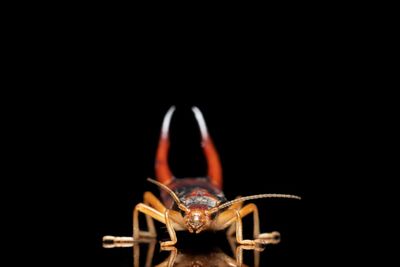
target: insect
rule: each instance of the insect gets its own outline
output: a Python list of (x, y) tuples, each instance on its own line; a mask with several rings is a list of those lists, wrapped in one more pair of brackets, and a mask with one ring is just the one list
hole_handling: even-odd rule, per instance
[[(282, 194), (263, 194), (240, 197), (228, 202), (222, 190), (223, 184), (221, 163), (217, 152), (209, 133), (203, 116), (200, 110), (196, 107), (191, 108), (200, 129), (203, 150), (208, 166), (208, 173), (206, 177), (198, 178), (175, 178), (168, 165), (169, 139), (169, 131), (171, 119), (175, 109), (173, 105), (165, 115), (162, 125), (161, 133), (156, 155), (155, 168), (156, 180), (148, 178), (148, 181), (155, 184), (161, 188), (161, 200), (150, 192), (144, 192), (144, 202), (136, 205), (133, 211), (133, 238), (105, 236), (102, 241), (109, 242), (124, 242), (128, 239), (136, 241), (147, 238), (156, 238), (156, 232), (153, 220), (156, 220), (166, 225), (171, 240), (161, 242), (162, 247), (174, 246), (177, 242), (176, 231), (186, 231), (197, 234), (203, 231), (210, 230), (214, 231), (227, 229), (227, 236), (235, 236), (237, 244), (254, 246), (260, 244), (266, 244), (281, 237), (278, 232), (260, 233), (259, 213), (256, 205), (252, 203), (243, 206), (243, 201), (265, 198), (278, 198), (301, 199), (299, 196)], [(253, 239), (243, 239), (243, 233), (242, 218), (253, 213)], [(147, 223), (147, 231), (142, 231), (139, 227), (139, 213), (145, 214)]]

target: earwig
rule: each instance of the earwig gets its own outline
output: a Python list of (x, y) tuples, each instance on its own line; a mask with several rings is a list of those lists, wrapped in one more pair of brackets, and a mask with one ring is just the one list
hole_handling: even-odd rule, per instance
[[(283, 194), (261, 194), (242, 197), (227, 201), (222, 190), (223, 183), (220, 159), (208, 131), (203, 115), (197, 107), (191, 108), (194, 114), (200, 129), (203, 151), (207, 161), (208, 169), (207, 177), (197, 178), (184, 178), (178, 179), (174, 177), (168, 165), (169, 137), (169, 129), (172, 116), (175, 110), (174, 106), (169, 109), (164, 118), (162, 125), (160, 138), (156, 154), (155, 171), (157, 180), (148, 178), (149, 182), (155, 184), (161, 188), (161, 200), (149, 192), (144, 192), (144, 202), (136, 205), (133, 211), (133, 235), (132, 242), (140, 241), (144, 238), (156, 238), (156, 233), (153, 220), (156, 220), (166, 225), (170, 237), (169, 241), (161, 242), (161, 247), (174, 246), (177, 242), (176, 231), (188, 231), (196, 234), (206, 230), (227, 230), (227, 236), (235, 235), (237, 244), (252, 246), (271, 243), (271, 239), (279, 239), (280, 235), (278, 232), (266, 233), (260, 233), (260, 226), (257, 206), (252, 203), (243, 206), (243, 201), (265, 198), (275, 198), (302, 199), (298, 196)], [(243, 240), (242, 218), (253, 213), (253, 240)], [(145, 214), (148, 228), (147, 232), (139, 229), (139, 212)], [(109, 242), (113, 241), (117, 243), (121, 241), (120, 237), (107, 236), (102, 239)]]

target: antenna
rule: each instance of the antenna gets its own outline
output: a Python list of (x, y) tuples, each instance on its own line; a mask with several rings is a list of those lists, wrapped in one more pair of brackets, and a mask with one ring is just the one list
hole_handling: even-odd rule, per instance
[(182, 203), (176, 194), (169, 188), (165, 185), (153, 179), (149, 178), (147, 178), (148, 181), (154, 184), (155, 184), (169, 193), (176, 203), (180, 209), (186, 212), (189, 212), (189, 209), (185, 206)]
[(239, 198), (226, 202), (221, 205), (214, 208), (209, 211), (209, 213), (214, 213), (220, 210), (230, 206), (236, 203), (241, 202), (248, 200), (251, 200), (263, 198), (283, 198), (296, 199), (301, 200), (301, 197), (293, 195), (281, 194), (259, 194), (257, 195), (253, 195)]

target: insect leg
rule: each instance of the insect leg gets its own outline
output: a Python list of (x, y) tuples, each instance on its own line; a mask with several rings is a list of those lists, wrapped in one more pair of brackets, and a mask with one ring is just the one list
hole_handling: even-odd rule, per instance
[(254, 267), (259, 267), (260, 265), (260, 252), (264, 250), (264, 248), (255, 246), (242, 245), (238, 245), (235, 251), (234, 250), (234, 254), (236, 257), (236, 262), (237, 266), (242, 266), (243, 264), (243, 250), (253, 250), (254, 257), (253, 264)]
[(248, 242), (242, 243), (239, 241), (244, 239), (242, 239), (242, 230), (243, 232), (242, 223), (242, 218), (252, 213), (253, 213), (253, 236), (255, 240), (248, 240), (257, 243), (266, 244), (270, 244), (270, 243), (274, 244), (279, 243), (280, 236), (279, 232), (266, 233), (260, 234), (260, 230), (259, 215), (257, 207), (255, 204), (251, 203), (240, 209), (237, 213), (236, 228), (236, 232), (237, 242), (241, 244), (248, 244)]
[[(152, 207), (158, 211), (162, 213), (164, 213), (166, 209), (159, 199), (150, 192), (148, 191), (144, 193), (144, 204), (149, 206)], [(147, 214), (145, 214), (148, 228), (148, 232), (142, 231), (140, 232), (140, 236), (152, 237), (156, 237), (157, 235), (152, 217)]]
[[(250, 204), (249, 204), (239, 210), (240, 217), (243, 218), (248, 215), (252, 213), (253, 213), (253, 221), (254, 225), (253, 230), (253, 234), (254, 238), (257, 238), (259, 236), (260, 232), (260, 227), (258, 210), (256, 205), (252, 203)], [(230, 234), (231, 234), (235, 233), (236, 229), (231, 227), (229, 230), (233, 229), (232, 230)]]
[(234, 221), (236, 225), (236, 242), (242, 245), (254, 245), (256, 244), (254, 240), (243, 240), (243, 233), (242, 218), (240, 212), (240, 211), (235, 210), (236, 220)]
[(151, 266), (152, 261), (154, 254), (155, 249), (156, 241), (157, 240), (153, 239), (152, 239), (150, 244), (149, 242), (149, 245), (146, 258), (146, 265), (144, 266)]
[(235, 220), (236, 216), (236, 210), (234, 209), (229, 209), (220, 213), (217, 217), (213, 222), (212, 225), (212, 229), (215, 230), (221, 230), (225, 229), (231, 225)]
[(106, 248), (126, 247), (130, 247), (134, 246), (134, 240), (132, 237), (114, 236), (106, 235), (108, 236), (103, 236), (103, 240), (102, 238), (103, 243), (103, 247)]
[(141, 232), (139, 228), (139, 211), (145, 214), (145, 215), (149, 215), (150, 217), (159, 221), (165, 224), (165, 218), (164, 214), (149, 206), (145, 204), (141, 203), (140, 203), (135, 206), (133, 213), (133, 234), (134, 240), (138, 240), (141, 237), (152, 237), (146, 232)]
[[(146, 265), (144, 266), (151, 266), (152, 260), (153, 259), (156, 242), (156, 240), (154, 239), (145, 240), (147, 241), (145, 242), (148, 243), (148, 247), (146, 259)], [(134, 246), (133, 247), (133, 257), (134, 267), (139, 267), (140, 265), (140, 245), (136, 245)]]
[[(231, 236), (235, 233), (236, 229), (235, 224), (231, 224), (231, 225), (228, 229), (226, 234), (229, 236)], [(240, 210), (242, 208), (243, 204), (243, 202), (240, 202), (236, 203), (229, 207), (229, 209)], [(240, 198), (240, 196), (236, 197), (239, 198)]]
[[(168, 258), (161, 263), (155, 266), (156, 267), (170, 267), (174, 266), (175, 261), (178, 253), (178, 251), (175, 247), (171, 247), (171, 246), (169, 247), (161, 247), (161, 250), (164, 251), (170, 251), (170, 254)], [(148, 266), (150, 266), (149, 264)]]
[(165, 213), (165, 223), (169, 234), (171, 239), (170, 241), (161, 242), (161, 247), (170, 246), (172, 246), (176, 244), (177, 240), (176, 233), (173, 227), (171, 219), (172, 219), (171, 215), (170, 214), (170, 210), (166, 210)]

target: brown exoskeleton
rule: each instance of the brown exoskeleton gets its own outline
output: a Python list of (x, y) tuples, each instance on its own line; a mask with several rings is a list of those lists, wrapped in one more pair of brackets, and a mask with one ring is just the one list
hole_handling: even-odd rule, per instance
[[(156, 156), (155, 168), (157, 181), (149, 178), (148, 180), (163, 189), (161, 193), (162, 202), (150, 192), (144, 192), (144, 202), (136, 205), (133, 212), (133, 241), (138, 241), (142, 238), (153, 238), (157, 236), (153, 221), (154, 219), (166, 225), (170, 237), (169, 241), (161, 242), (161, 246), (174, 246), (177, 242), (176, 231), (188, 231), (196, 234), (206, 230), (223, 230), (228, 228), (227, 232), (229, 236), (236, 234), (237, 244), (246, 245), (264, 244), (280, 237), (279, 232), (265, 233), (260, 233), (259, 216), (257, 206), (251, 203), (243, 206), (243, 201), (264, 198), (282, 198), (301, 199), (297, 196), (281, 194), (263, 194), (241, 197), (227, 201), (222, 190), (222, 170), (218, 154), (209, 135), (203, 115), (197, 107), (192, 108), (200, 129), (203, 149), (208, 165), (208, 176), (203, 178), (190, 178), (176, 179), (170, 170), (168, 163), (169, 139), (169, 125), (175, 108), (171, 107), (166, 114), (163, 121), (161, 134)], [(242, 218), (253, 213), (254, 226), (253, 231), (253, 239), (249, 240), (243, 239)], [(148, 230), (143, 232), (139, 228), (139, 212), (146, 214)], [(103, 241), (118, 242), (121, 238), (109, 236), (104, 236)]]

